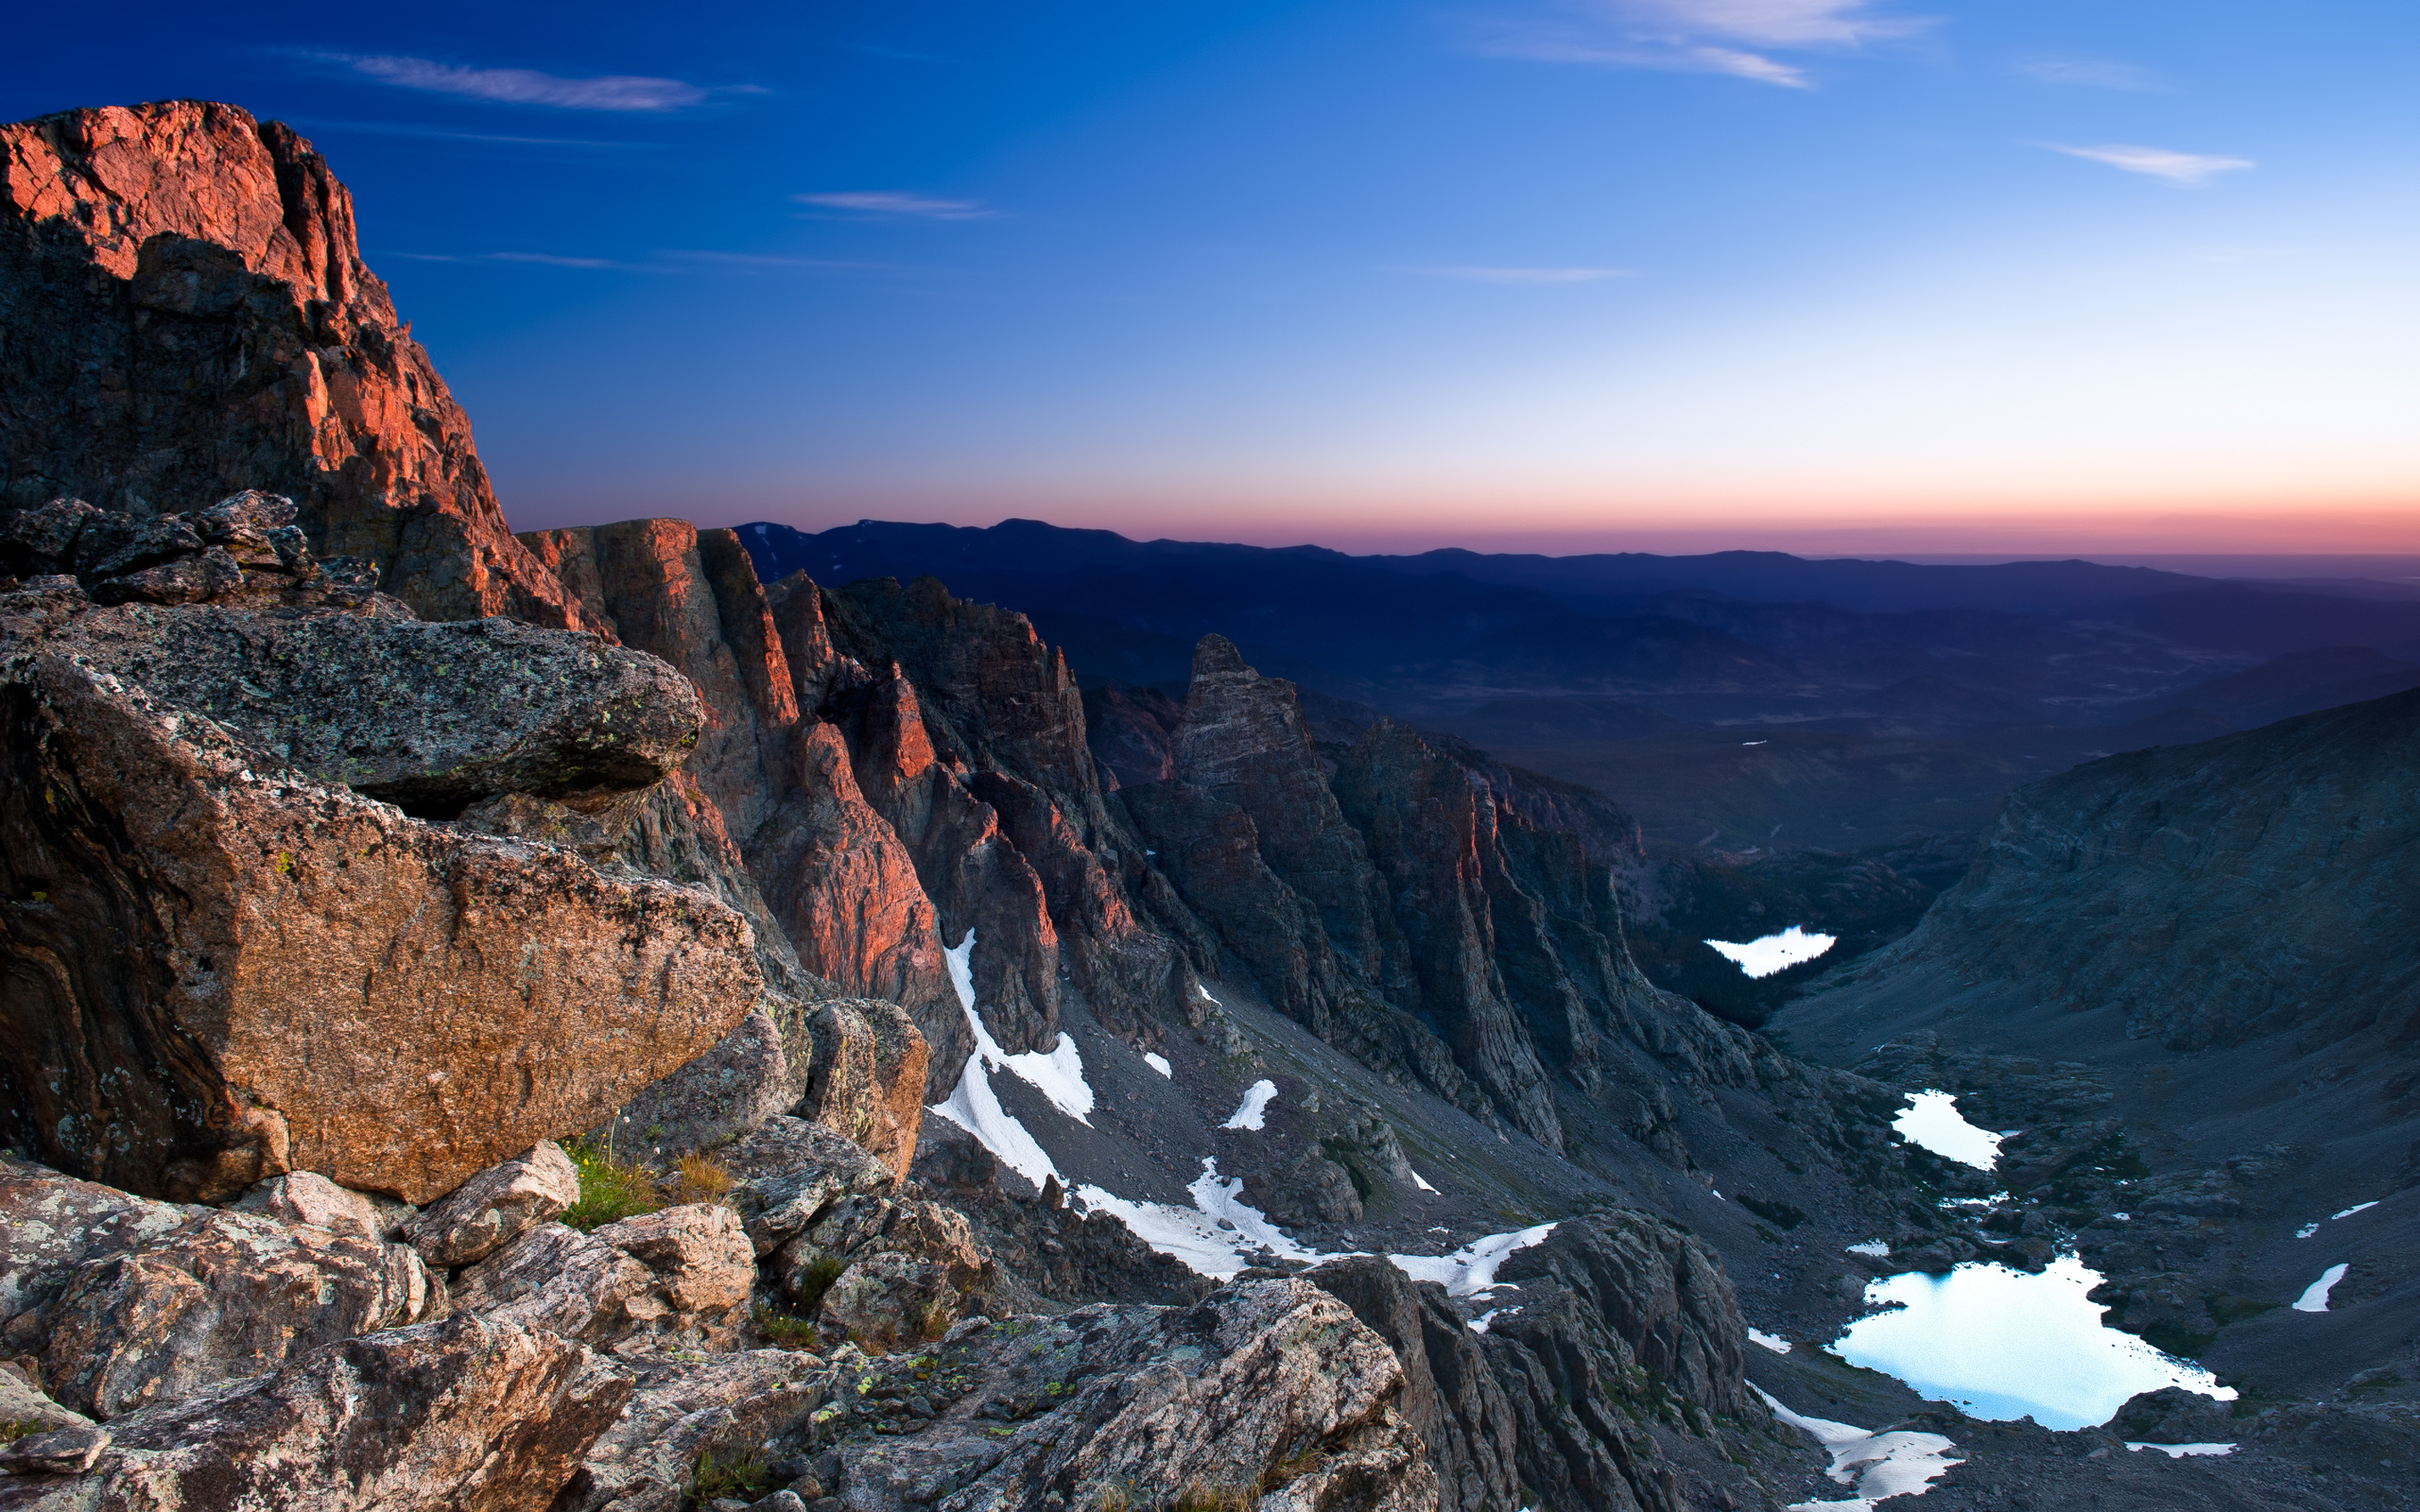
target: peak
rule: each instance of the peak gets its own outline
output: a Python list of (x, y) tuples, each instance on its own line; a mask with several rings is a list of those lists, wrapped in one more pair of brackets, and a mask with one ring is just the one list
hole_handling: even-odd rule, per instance
[(1219, 634), (1212, 633), (1202, 637), (1196, 646), (1192, 671), (1193, 678), (1199, 679), (1208, 675), (1227, 674), (1251, 671), (1235, 644)]

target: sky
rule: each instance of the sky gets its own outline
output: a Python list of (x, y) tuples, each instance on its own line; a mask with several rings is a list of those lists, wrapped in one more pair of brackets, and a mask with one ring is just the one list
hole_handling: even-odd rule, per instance
[(308, 6), (47, 8), (12, 21), (0, 112), (201, 95), (293, 123), (355, 193), (365, 253), (456, 392), (517, 529), (655, 515), (821, 527), (867, 517), (983, 524), (1011, 515), (1154, 536), (1382, 549), (1697, 550), (1737, 545), (1858, 554), (2420, 553), (2420, 9), (2404, 0), (1065, 0), (1062, 4)]

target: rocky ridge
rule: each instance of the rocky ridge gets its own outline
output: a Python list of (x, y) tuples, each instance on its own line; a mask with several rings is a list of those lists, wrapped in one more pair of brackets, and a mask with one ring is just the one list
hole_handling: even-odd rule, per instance
[[(1128, 709), (1121, 748), (1165, 747), (1150, 781), (1115, 782), (1070, 668), (1024, 618), (921, 581), (762, 582), (737, 536), (661, 520), (506, 539), (466, 428), (358, 261), (340, 188), (292, 133), (221, 107), (184, 104), (60, 116), (10, 129), (13, 226), (0, 315), (37, 333), (26, 375), (75, 395), (174, 347), (193, 382), (134, 411), (142, 455), (70, 445), (64, 409), (0, 413), (10, 467), (0, 594), (0, 952), (7, 966), (0, 1134), (44, 1163), (10, 1162), (0, 1297), (36, 1424), (0, 1455), (0, 1505), (985, 1508), (1249, 1501), (1262, 1508), (1770, 1507), (1816, 1486), (1821, 1458), (1745, 1387), (1743, 1308), (1802, 1307), (1819, 1252), (1888, 1211), (1940, 1227), (1876, 1081), (1811, 1067), (1647, 984), (1620, 943), (1618, 812), (1395, 724), (1321, 740), (1291, 688), (1207, 638), (1185, 702)], [(1192, 1275), (1070, 1184), (1181, 1199), (1211, 1149), (1330, 1251), (1351, 1243), (1561, 1219), (1499, 1270), (1520, 1303), (1454, 1293), (1374, 1259)], [(971, 1079), (977, 1027), (1001, 1049), (994, 1095), (1064, 1163), (1038, 1190), (927, 1106)], [(1068, 1112), (1006, 1060), (1073, 1054), (1092, 1110)], [(141, 348), (85, 351), (107, 319)], [(235, 349), (278, 353), (276, 370), (228, 368)], [(1260, 1120), (1227, 1113), (1265, 1080)]]

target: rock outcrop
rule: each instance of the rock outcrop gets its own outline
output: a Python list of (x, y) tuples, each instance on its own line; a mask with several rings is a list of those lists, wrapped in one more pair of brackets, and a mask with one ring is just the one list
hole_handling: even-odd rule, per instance
[(581, 627), (585, 622), (556, 581), (509, 533), (461, 411), (358, 253), (351, 198), (317, 152), (289, 128), (218, 103), (177, 101), (62, 112), (0, 129), (0, 323), (13, 334), (0, 364), (0, 515), (70, 496), (143, 518), (195, 509), (249, 488), (293, 497), (314, 549), (363, 558), (422, 615), (448, 620), (504, 615), (550, 627)]
[(9, 1359), (35, 1354), (48, 1335), (51, 1314), (60, 1295), (83, 1269), (164, 1235), (201, 1214), (199, 1209), (146, 1199), (98, 1183), (73, 1178), (0, 1151), (0, 1228), (5, 1228), (6, 1244), (0, 1244), (0, 1348)]
[(554, 1222), (538, 1226), (456, 1277), (454, 1295), (459, 1310), (543, 1330), (596, 1347), (673, 1345), (728, 1340), (734, 1312), (743, 1308), (755, 1277), (754, 1260), (736, 1213), (718, 1206), (690, 1205), (629, 1218), (585, 1234)]
[(1403, 1364), (1407, 1386), (1398, 1408), (1409, 1427), (1418, 1434), (1438, 1478), (1440, 1512), (1483, 1512), (1522, 1503), (1518, 1431), (1512, 1408), (1491, 1369), (1479, 1339), (1436, 1282), (1413, 1280), (1387, 1259), (1356, 1257), (1317, 1266), (1302, 1278), (1344, 1301), (1357, 1319), (1383, 1338)]
[(1740, 1354), (1747, 1341), (1735, 1297), (1717, 1259), (1698, 1242), (1644, 1214), (1614, 1213), (1564, 1220), (1542, 1245), (1517, 1252), (1496, 1274), (1520, 1288), (1517, 1301), (1494, 1318), (1482, 1345), (1517, 1424), (1519, 1478), (1551, 1512), (1601, 1508), (1680, 1508), (1715, 1500), (1684, 1492), (1681, 1476), (1713, 1481), (1724, 1497), (1744, 1491), (1731, 1482), (1744, 1457), (1722, 1444), (1725, 1429), (1766, 1427), (1770, 1416), (1745, 1383)]
[(428, 1318), (444, 1309), (445, 1288), (411, 1249), (369, 1237), (224, 1211), (212, 1214), (81, 1271), (57, 1302), (43, 1360), (45, 1382), (60, 1401), (105, 1421), (219, 1382), (253, 1376), (326, 1343)]
[(406, 1237), (429, 1264), (443, 1272), (481, 1261), (534, 1226), (558, 1216), (579, 1200), (578, 1170), (560, 1147), (550, 1141), (481, 1172), (413, 1218)]
[(812, 1066), (799, 1108), (801, 1116), (839, 1132), (890, 1167), (895, 1177), (905, 1179), (913, 1161), (925, 1108), (923, 1098), (930, 1053), (909, 1016), (898, 1005), (873, 1000), (829, 1002), (817, 1005), (805, 1023), (812, 1040)]
[[(548, 632), (332, 614), (265, 620), (217, 607), (95, 609), (70, 584), (0, 596), (0, 946), (9, 988), (0, 1000), (0, 1110), (8, 1139), (62, 1169), (139, 1193), (214, 1200), (288, 1170), (315, 1170), (344, 1186), (424, 1202), (533, 1143), (595, 1125), (631, 1093), (711, 1046), (754, 1005), (762, 988), (746, 920), (700, 893), (663, 883), (604, 876), (568, 851), (424, 823), (313, 773), (243, 734), (240, 684), (211, 713), (159, 648), (187, 634), (299, 664), (293, 677), (343, 684), (354, 668), (327, 650), (431, 634), (464, 637), (501, 679), (515, 663), (505, 649)], [(677, 736), (634, 768), (612, 755), (579, 781), (637, 782), (670, 759)], [(605, 648), (553, 631), (590, 675)], [(374, 705), (340, 725), (380, 748)], [(454, 684), (455, 697), (484, 705), (490, 690)]]
[(627, 1375), (592, 1368), (586, 1350), (551, 1333), (470, 1317), (458, 1317), (329, 1344), (274, 1371), (117, 1418), (81, 1474), (0, 1477), (0, 1507), (14, 1512), (104, 1512), (140, 1508), (210, 1508), (232, 1512), (510, 1512), (545, 1504), (572, 1477), (588, 1449), (621, 1412), (632, 1390)]

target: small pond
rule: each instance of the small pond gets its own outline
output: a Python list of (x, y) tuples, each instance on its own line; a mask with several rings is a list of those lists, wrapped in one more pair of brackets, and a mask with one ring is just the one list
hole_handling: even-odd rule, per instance
[(2038, 1276), (1995, 1264), (1965, 1263), (1945, 1276), (1907, 1273), (1872, 1281), (1866, 1289), (1867, 1305), (1891, 1309), (1852, 1322), (1832, 1349), (1848, 1362), (1898, 1377), (1927, 1398), (1947, 1400), (1971, 1417), (2005, 1421), (2028, 1415), (2048, 1428), (2069, 1430), (2105, 1422), (2132, 1395), (2173, 1385), (2228, 1401), (2237, 1395), (2198, 1366), (2166, 1354), (2135, 1337), (2100, 1325), (2101, 1307), (2085, 1295), (2104, 1279), (2071, 1255), (2061, 1257)]

